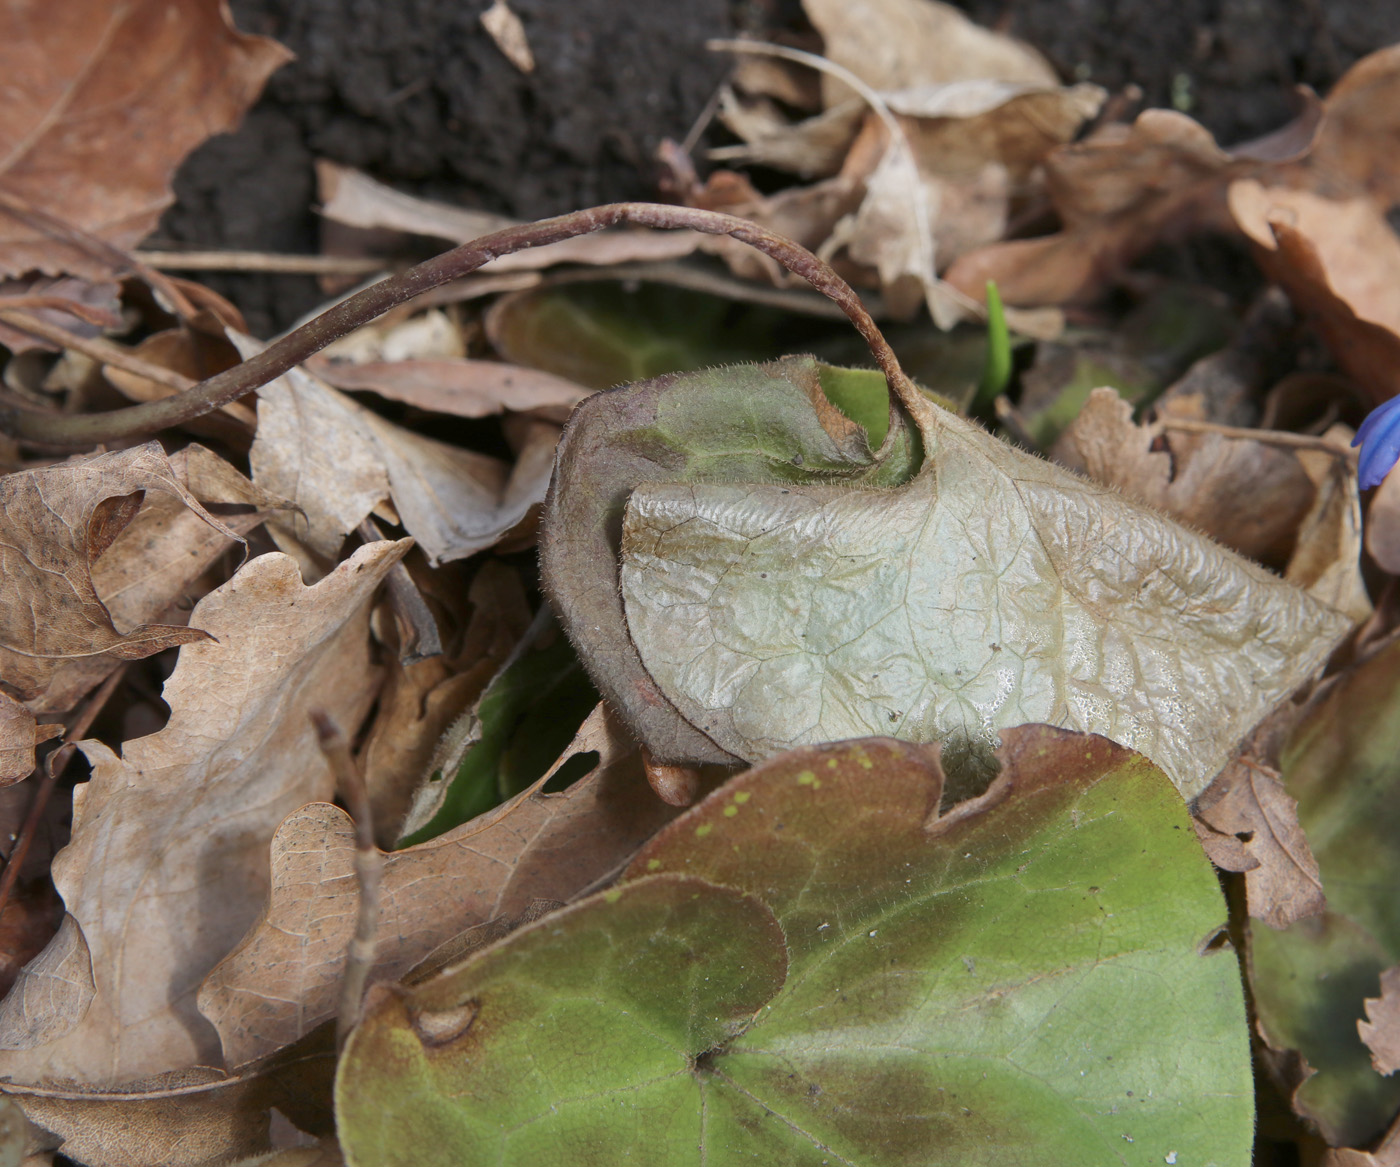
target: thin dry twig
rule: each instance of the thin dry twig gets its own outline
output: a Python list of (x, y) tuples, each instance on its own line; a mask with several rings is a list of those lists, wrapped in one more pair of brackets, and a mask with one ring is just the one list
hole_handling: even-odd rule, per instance
[(76, 742), (86, 736), (93, 723), (124, 678), (129, 662), (123, 662), (108, 676), (89, 698), (71, 728), (65, 733), (63, 743), (46, 758), (43, 773), (14, 845), (5, 861), (5, 868), (0, 880), (0, 918), (3, 915), (54, 789), (64, 773), (76, 749)]
[(323, 711), (313, 710), (310, 715), (316, 730), (320, 749), (332, 768), (338, 789), (354, 822), (356, 833), (354, 868), (359, 889), (359, 905), (355, 932), (348, 947), (337, 1018), (336, 1048), (338, 1053), (362, 1018), (365, 986), (374, 961), (376, 947), (383, 862), (375, 843), (368, 790), (362, 774), (351, 754), (349, 744), (338, 725)]
[(292, 254), (239, 250), (211, 251), (143, 251), (132, 252), (133, 257), (155, 269), (166, 271), (222, 271), (320, 275), (366, 275), (385, 270), (393, 265), (381, 258)]
[(1352, 461), (1356, 461), (1359, 452), (1322, 437), (1275, 430), (1264, 430), (1230, 426), (1198, 420), (1166, 417), (1157, 419), (1162, 429), (1214, 434), (1233, 439), (1257, 441), (1267, 445), (1282, 447), (1314, 450)]
[(12, 408), (0, 412), (0, 430), (31, 444), (65, 449), (113, 442), (184, 423), (220, 407), (268, 383), (339, 338), (425, 291), (466, 275), (501, 256), (625, 224), (664, 229), (685, 229), (737, 238), (772, 257), (838, 304), (864, 337), (877, 364), (904, 407), (917, 417), (928, 408), (901, 368), (894, 353), (854, 290), (826, 263), (796, 243), (748, 220), (707, 210), (647, 203), (616, 203), (497, 231), (390, 277), (341, 302), (246, 361), (200, 383), (181, 394), (105, 413), (69, 416)]
[(179, 394), (197, 384), (193, 380), (174, 371), (144, 360), (125, 348), (99, 337), (85, 337), (26, 313), (3, 307), (0, 311), (0, 321), (18, 330), (88, 356), (100, 363), (122, 369), (167, 387)]

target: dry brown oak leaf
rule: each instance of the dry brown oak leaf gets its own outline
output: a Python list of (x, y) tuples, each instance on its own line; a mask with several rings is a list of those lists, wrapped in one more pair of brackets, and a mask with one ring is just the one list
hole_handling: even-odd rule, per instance
[(1379, 404), (1400, 392), (1400, 245), (1400, 240), (1386, 219), (1387, 207), (1365, 195), (1333, 199), (1309, 190), (1263, 184), (1252, 178), (1232, 182), (1227, 197), (1235, 221), (1254, 244), (1255, 255), (1266, 275), (1284, 288), (1293, 304), (1316, 326), (1340, 366)]
[(1368, 998), (1365, 1002), (1366, 1020), (1358, 1022), (1358, 1032), (1371, 1052), (1373, 1065), (1377, 1073), (1388, 1076), (1400, 1069), (1400, 965), (1386, 969), (1381, 976), (1381, 995), (1377, 998)]
[(140, 511), (148, 493), (170, 496), (172, 513), (187, 511), (216, 537), (220, 547), (240, 536), (205, 510), (181, 481), (181, 474), (155, 441), (126, 450), (76, 459), (57, 465), (0, 477), (0, 587), (0, 681), (22, 700), (36, 699), (36, 708), (67, 708), (45, 697), (63, 667), (104, 657), (106, 667), (118, 660), (140, 659), (167, 648), (206, 638), (195, 620), (192, 627), (137, 622), (120, 631), (93, 582), (99, 564)]
[(184, 646), (163, 694), (172, 716), (159, 733), (125, 743), (121, 757), (96, 740), (82, 746), (93, 767), (92, 779), (75, 790), (72, 841), (53, 861), (53, 876), (68, 913), (57, 937), (26, 969), (0, 1008), (0, 1075), (24, 1084), (58, 1080), (103, 1088), (186, 1067), (220, 1065), (219, 1037), (195, 1009), (195, 992), (209, 970), (236, 945), (261, 910), (269, 883), (268, 848), (279, 822), (298, 807), (333, 794), (333, 777), (316, 744), (308, 710), (322, 709), (349, 732), (361, 724), (379, 680), (369, 657), (368, 611), (378, 584), (411, 545), (406, 540), (367, 544), (315, 585), (304, 586), (293, 560), (279, 553), (257, 557), (197, 605), (192, 618), (215, 638)]
[[(640, 756), (619, 728), (608, 724), (604, 741), (599, 741), (597, 710), (560, 762), (576, 752), (599, 751), (599, 766), (559, 795), (543, 793), (550, 774), (509, 802), (435, 839), (385, 856), (376, 978), (399, 978), (440, 945), (484, 922), (520, 914), (536, 899), (566, 900), (615, 873), (678, 809), (659, 800), (648, 787)], [(297, 810), (279, 828), (272, 847), (273, 884), (265, 912), (243, 943), (209, 975), (199, 993), (199, 1009), (220, 1032), (225, 1057), (231, 1068), (253, 1061), (299, 1038), (335, 1012), (346, 949), (355, 929), (358, 895), (353, 868), (355, 833), (349, 818), (335, 806), (316, 803)]]
[[(153, 621), (184, 624), (203, 589), (199, 586), (210, 568), (227, 549), (265, 520), (268, 513), (285, 509), (288, 504), (259, 490), (230, 465), (200, 445), (193, 444), (171, 456), (168, 461), (177, 481), (201, 502), (238, 504), (258, 509), (229, 516), (216, 528), (174, 495), (149, 490), (139, 511), (92, 567), (90, 580), (118, 631), (129, 630)], [(29, 703), (37, 711), (60, 711), (72, 708), (119, 665), (116, 657), (107, 654), (65, 660), (54, 672), (42, 696)]]
[[(524, 418), (515, 464), (426, 437), (391, 423), (298, 367), (259, 389), (257, 434), (249, 457), (255, 484), (294, 503), (297, 511), (270, 525), (328, 557), (336, 555), (347, 533), (383, 504), (391, 502), (395, 515), (433, 565), (467, 557), (496, 544), (543, 500), (550, 476), (559, 426)], [(261, 347), (255, 342), (237, 335), (232, 337), (245, 357)]]
[(15, 0), (0, 7), (0, 59), (5, 115), (0, 121), (0, 275), (34, 270), (98, 279), (111, 271), (104, 257), (45, 228), (56, 219), (121, 248), (136, 244), (153, 230), (163, 210), (174, 200), (170, 181), (181, 160), (208, 137), (234, 128), (271, 73), (291, 57), (286, 48), (267, 38), (242, 34), (233, 27), (223, 0), (130, 0), (116, 5), (109, 0)]

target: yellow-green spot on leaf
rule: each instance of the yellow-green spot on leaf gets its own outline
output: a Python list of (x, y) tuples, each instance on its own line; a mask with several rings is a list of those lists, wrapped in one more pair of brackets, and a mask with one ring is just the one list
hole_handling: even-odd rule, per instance
[(732, 795), (732, 801), (736, 804), (741, 805), (748, 802), (751, 797), (751, 791), (738, 791)]
[(836, 769), (838, 765), (838, 761), (835, 757), (827, 759), (827, 767), (830, 769)]
[(725, 817), (733, 817), (737, 815), (738, 811), (737, 806), (731, 805), (725, 807), (722, 812)]
[(648, 861), (647, 868), (648, 872), (654, 872), (660, 869), (662, 862), (660, 859), (654, 858)]
[(814, 772), (810, 770), (803, 770), (797, 776), (797, 781), (799, 785), (810, 786), (816, 782), (816, 776)]
[(622, 892), (618, 889), (612, 889), (605, 892), (603, 897), (605, 902), (610, 904), (615, 903), (621, 898)]
[(713, 823), (703, 823), (695, 828), (695, 836), (698, 838), (703, 838), (710, 834), (713, 829)]

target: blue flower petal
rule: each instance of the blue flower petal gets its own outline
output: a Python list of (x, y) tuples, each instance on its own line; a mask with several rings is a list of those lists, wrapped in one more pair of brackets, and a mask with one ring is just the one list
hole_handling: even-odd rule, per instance
[(1361, 447), (1358, 469), (1358, 481), (1361, 489), (1366, 489), (1380, 484), (1400, 460), (1400, 397), (1396, 397), (1378, 407), (1365, 419), (1353, 440), (1352, 445)]

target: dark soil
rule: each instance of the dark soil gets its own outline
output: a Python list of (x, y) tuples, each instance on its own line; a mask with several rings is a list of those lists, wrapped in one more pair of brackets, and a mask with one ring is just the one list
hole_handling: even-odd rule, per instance
[[(178, 203), (164, 219), (160, 242), (282, 251), (316, 250), (312, 159), (330, 158), (417, 193), (526, 218), (652, 193), (652, 151), (662, 136), (683, 137), (719, 83), (727, 62), (703, 49), (705, 38), (762, 26), (801, 29), (800, 0), (511, 0), (526, 27), (538, 67), (529, 77), (515, 70), (481, 28), (478, 19), (489, 0), (232, 0), (238, 26), (277, 37), (299, 56), (276, 75), (238, 133), (214, 139), (190, 158), (176, 180)], [(1229, 144), (1266, 132), (1291, 117), (1298, 83), (1324, 92), (1359, 56), (1400, 38), (1400, 4), (1363, 0), (959, 0), (973, 18), (1035, 44), (1068, 79), (1090, 79), (1115, 91), (1132, 82), (1144, 90), (1145, 104), (1184, 108)], [(322, 299), (314, 280), (298, 277), (226, 276), (210, 280), (243, 308), (254, 331), (267, 335)]]
[(1132, 82), (1144, 91), (1145, 105), (1181, 108), (1206, 125), (1225, 146), (1263, 134), (1287, 121), (1297, 109), (1294, 87), (1305, 84), (1324, 94), (1357, 58), (1400, 39), (1400, 4), (1379, 0), (961, 0), (957, 5), (977, 20), (1024, 39), (1049, 57), (1067, 80), (1091, 80), (1115, 91)]
[[(662, 136), (683, 137), (720, 83), (728, 61), (703, 49), (706, 38), (731, 34), (729, 0), (639, 3), (628, 0), (511, 0), (524, 25), (538, 66), (530, 76), (517, 71), (483, 30), (478, 19), (490, 0), (232, 0), (238, 27), (273, 36), (297, 53), (297, 60), (274, 75), (263, 98), (237, 133), (213, 140), (189, 159), (176, 180), (178, 203), (163, 221), (161, 238), (216, 247), (316, 251), (312, 160), (323, 156), (417, 193), (529, 219), (650, 192), (651, 155)], [(315, 306), (321, 297), (313, 280), (244, 276), (211, 280), (242, 307), (255, 331), (264, 332)]]

